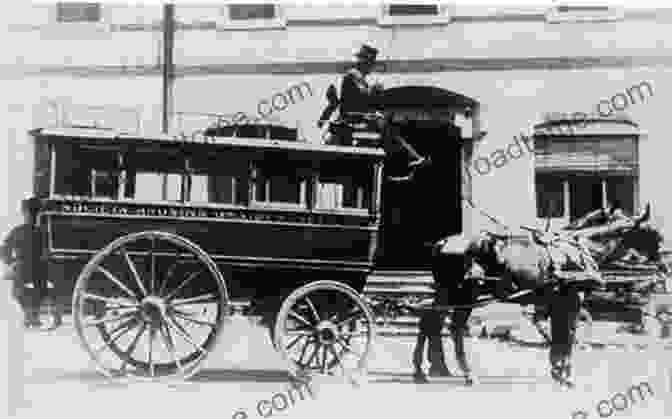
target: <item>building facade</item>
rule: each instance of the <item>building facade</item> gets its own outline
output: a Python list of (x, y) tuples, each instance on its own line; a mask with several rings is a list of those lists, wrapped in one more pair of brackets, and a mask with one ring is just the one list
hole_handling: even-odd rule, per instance
[[(175, 77), (171, 130), (187, 134), (208, 124), (208, 113), (227, 114), (236, 119), (264, 120), (296, 128), (304, 141), (322, 142), (324, 132), (315, 124), (326, 102), (325, 93), (353, 61), (353, 54), (364, 41), (380, 49), (381, 66), (374, 77), (387, 87), (434, 86), (478, 100), (485, 136), (475, 147), (470, 173), (474, 203), (507, 225), (532, 224), (549, 215), (560, 224), (592, 206), (616, 199), (632, 212), (651, 201), (655, 222), (665, 228), (666, 214), (672, 212), (672, 201), (660, 186), (667, 175), (665, 91), (672, 82), (672, 42), (667, 35), (672, 27), (672, 11), (573, 7), (494, 7), (429, 4), (421, 6), (355, 4), (313, 6), (208, 4), (176, 7)], [(0, 64), (4, 141), (2, 145), (7, 175), (3, 177), (4, 232), (20, 221), (19, 200), (32, 194), (35, 152), (28, 130), (66, 122), (73, 124), (159, 131), (162, 125), (162, 5), (129, 6), (93, 3), (12, 6), (12, 12), (1, 17), (8, 43)], [(464, 216), (472, 230), (493, 227), (489, 219), (466, 207)], [(423, 205), (441, 198), (441, 182), (436, 189)], [(440, 133), (431, 141), (442, 141)]]

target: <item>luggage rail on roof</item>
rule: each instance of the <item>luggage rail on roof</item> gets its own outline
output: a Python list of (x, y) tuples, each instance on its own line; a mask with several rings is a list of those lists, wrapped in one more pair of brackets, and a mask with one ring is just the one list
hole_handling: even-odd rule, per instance
[(54, 100), (50, 100), (47, 105), (47, 125), (51, 128), (71, 128), (101, 130), (112, 131), (114, 130), (128, 134), (139, 134), (142, 130), (141, 112), (136, 108), (117, 105), (87, 105), (68, 103)]

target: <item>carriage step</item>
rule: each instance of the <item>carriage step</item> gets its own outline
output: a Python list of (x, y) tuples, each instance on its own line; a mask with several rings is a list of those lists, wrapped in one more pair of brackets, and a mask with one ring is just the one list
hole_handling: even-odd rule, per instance
[(399, 270), (401, 271), (391, 270), (378, 270), (370, 273), (368, 279), (369, 280), (393, 280), (391, 281), (400, 280), (405, 282), (409, 281), (413, 282), (418, 280), (434, 282), (433, 281), (432, 271), (407, 271)]
[(423, 286), (401, 286), (397, 287), (393, 286), (392, 287), (384, 286), (386, 287), (375, 286), (377, 287), (369, 286), (365, 286), (363, 294), (369, 296), (379, 295), (377, 296), (388, 295), (400, 296), (405, 295), (434, 295), (434, 291), (431, 287)]
[(398, 277), (399, 278), (391, 277), (382, 277), (378, 276), (376, 277), (369, 277), (367, 280), (367, 284), (374, 285), (392, 286), (409, 285), (422, 285), (431, 286), (435, 283), (431, 277), (404, 278)]

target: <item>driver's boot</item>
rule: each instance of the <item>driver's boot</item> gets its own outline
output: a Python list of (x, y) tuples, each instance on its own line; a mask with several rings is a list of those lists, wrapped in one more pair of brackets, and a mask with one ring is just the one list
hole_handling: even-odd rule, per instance
[(415, 174), (415, 170), (421, 168), (431, 165), (431, 161), (429, 158), (421, 157), (413, 161), (408, 164), (409, 173), (404, 176), (393, 176), (387, 178), (394, 182), (409, 182), (413, 179)]

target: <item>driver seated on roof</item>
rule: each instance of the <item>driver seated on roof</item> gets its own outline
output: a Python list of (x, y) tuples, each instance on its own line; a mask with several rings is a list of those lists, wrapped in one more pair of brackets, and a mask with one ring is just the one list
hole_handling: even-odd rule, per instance
[(348, 69), (342, 79), (340, 100), (335, 97), (335, 92), (327, 92), (330, 103), (324, 111), (318, 122), (318, 128), (322, 126), (329, 118), (338, 105), (340, 119), (350, 125), (363, 124), (371, 130), (382, 133), (382, 144), (386, 154), (402, 151), (408, 155), (410, 161), (408, 165), (409, 169), (414, 169), (429, 164), (429, 160), (422, 156), (401, 136), (398, 128), (391, 121), (391, 113), (384, 117), (375, 113), (374, 107), (378, 98), (384, 89), (380, 83), (370, 84), (367, 78), (375, 66), (378, 50), (368, 45), (364, 44), (356, 54), (357, 61), (353, 68)]

